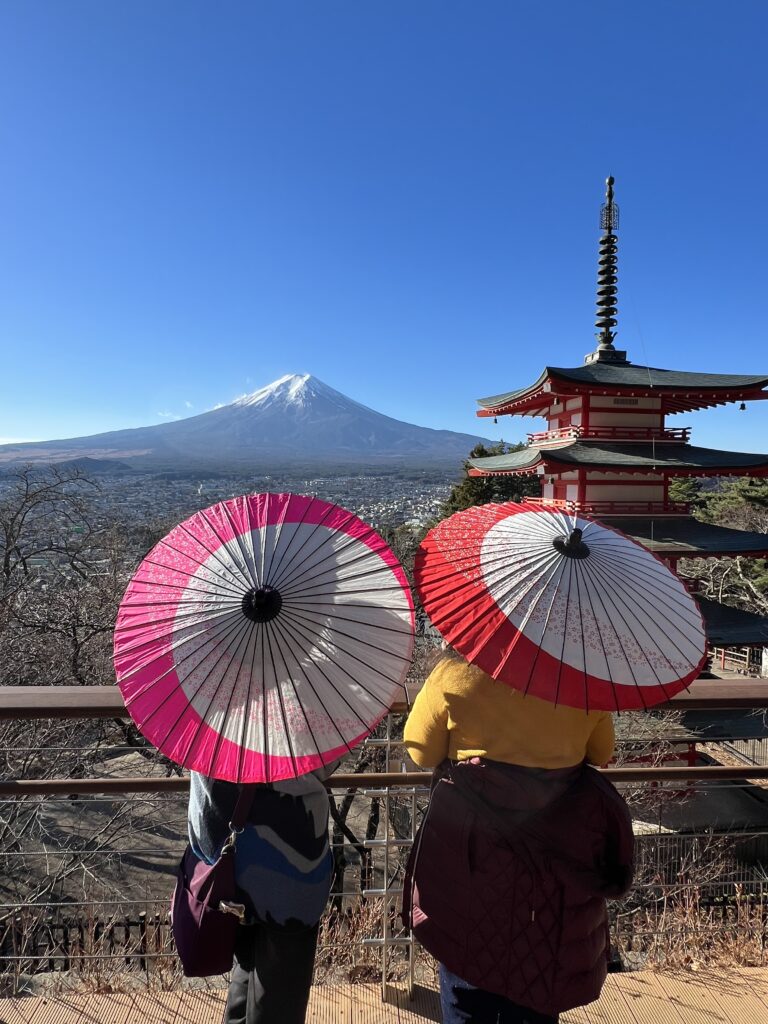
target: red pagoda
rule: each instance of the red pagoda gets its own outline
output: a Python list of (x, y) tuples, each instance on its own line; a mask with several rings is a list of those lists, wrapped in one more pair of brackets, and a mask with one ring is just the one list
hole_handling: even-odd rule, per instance
[[(669, 499), (669, 481), (676, 477), (768, 476), (768, 455), (715, 450), (690, 445), (690, 428), (667, 426), (668, 415), (720, 405), (768, 398), (768, 375), (752, 376), (667, 370), (634, 364), (614, 345), (617, 308), (617, 246), (618, 208), (613, 199), (614, 178), (607, 178), (606, 202), (602, 205), (597, 298), (597, 349), (586, 356), (583, 365), (571, 368), (546, 367), (536, 382), (523, 388), (478, 400), (480, 417), (523, 415), (546, 418), (546, 430), (528, 434), (528, 447), (505, 455), (471, 460), (470, 475), (524, 474), (538, 476), (542, 482), (541, 496), (529, 500), (594, 516), (630, 535), (675, 567), (679, 558), (735, 556), (768, 557), (768, 535), (706, 524), (692, 518), (689, 507)], [(768, 619), (700, 597), (710, 643), (722, 647), (768, 644)]]

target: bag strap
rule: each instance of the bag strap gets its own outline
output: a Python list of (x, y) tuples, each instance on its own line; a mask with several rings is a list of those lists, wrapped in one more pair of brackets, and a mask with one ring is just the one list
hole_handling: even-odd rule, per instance
[(256, 792), (259, 787), (259, 784), (246, 784), (241, 786), (239, 794), (233, 810), (231, 819), (229, 823), (230, 829), (235, 832), (240, 832), (246, 822), (255, 798)]
[(256, 791), (260, 788), (260, 784), (243, 784), (241, 788), (233, 810), (229, 826), (229, 835), (222, 849), (222, 854), (234, 852), (238, 834), (242, 832), (248, 817), (256, 795)]

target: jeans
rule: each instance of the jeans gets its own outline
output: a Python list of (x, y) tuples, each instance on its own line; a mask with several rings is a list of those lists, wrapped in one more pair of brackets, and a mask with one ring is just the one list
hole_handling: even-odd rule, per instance
[(235, 961), (231, 977), (225, 1014), (222, 1024), (304, 1024), (312, 980), (319, 925), (307, 926), (293, 922), (285, 925), (259, 923), (240, 927), (235, 948)]
[(557, 1024), (559, 1017), (546, 1015), (524, 1008), (499, 995), (491, 993), (471, 985), (449, 971), (441, 964), (439, 968), (440, 992), (443, 1024)]

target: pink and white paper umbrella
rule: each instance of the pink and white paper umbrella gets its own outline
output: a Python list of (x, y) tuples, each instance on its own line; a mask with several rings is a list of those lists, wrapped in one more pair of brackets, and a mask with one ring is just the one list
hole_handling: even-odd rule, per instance
[(396, 700), (405, 698), (404, 683), (412, 655), (414, 627), (413, 601), (402, 567), (381, 537), (352, 513), (317, 499), (288, 494), (258, 494), (229, 500), (197, 513), (173, 529), (143, 560), (124, 595), (116, 623), (114, 657), (118, 683), (128, 711), (143, 734), (168, 757), (186, 767), (220, 779), (241, 782), (273, 781), (304, 774), (340, 757), (367, 736)]
[(706, 639), (701, 613), (682, 583), (659, 558), (627, 536), (594, 521), (537, 506), (513, 503), (477, 506), (448, 517), (426, 536), (416, 556), (415, 577), (420, 597), (433, 624), (458, 653), (496, 679), (547, 701), (588, 709), (618, 710), (647, 707), (665, 700), (688, 685), (700, 672), (706, 659)]

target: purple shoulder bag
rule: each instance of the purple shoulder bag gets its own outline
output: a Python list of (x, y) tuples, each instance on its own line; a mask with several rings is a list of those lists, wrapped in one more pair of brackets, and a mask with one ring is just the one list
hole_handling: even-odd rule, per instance
[(204, 977), (226, 973), (232, 968), (237, 929), (245, 918), (245, 906), (239, 899), (235, 878), (235, 853), (237, 836), (242, 830), (251, 808), (257, 787), (253, 785), (242, 786), (229, 824), (230, 832), (217, 861), (211, 865), (199, 859), (188, 844), (180, 863), (171, 904), (172, 931), (184, 974), (188, 977)]

